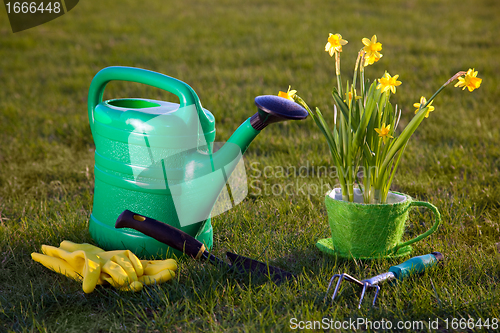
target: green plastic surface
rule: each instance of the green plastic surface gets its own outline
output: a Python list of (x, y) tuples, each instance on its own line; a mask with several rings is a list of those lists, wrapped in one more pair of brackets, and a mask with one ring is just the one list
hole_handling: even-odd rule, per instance
[(160, 104), (152, 102), (142, 99), (119, 99), (115, 100), (107, 101), (108, 104), (114, 106), (123, 108), (136, 109), (141, 109), (160, 106)]

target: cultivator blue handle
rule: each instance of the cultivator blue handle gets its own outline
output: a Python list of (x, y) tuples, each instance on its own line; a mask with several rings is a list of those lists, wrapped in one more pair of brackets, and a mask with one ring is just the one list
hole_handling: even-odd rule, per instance
[(409, 276), (416, 274), (422, 273), (428, 268), (433, 266), (441, 260), (443, 259), (443, 255), (438, 252), (433, 252), (433, 253), (425, 255), (414, 257), (398, 265), (389, 268), (389, 272), (393, 273), (396, 279), (401, 280)]

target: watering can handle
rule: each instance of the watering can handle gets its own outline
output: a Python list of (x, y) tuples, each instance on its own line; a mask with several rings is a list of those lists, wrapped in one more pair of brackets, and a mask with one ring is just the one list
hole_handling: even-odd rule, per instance
[(114, 66), (103, 69), (96, 74), (91, 83), (88, 98), (88, 111), (91, 130), (94, 134), (94, 109), (102, 100), (105, 87), (110, 81), (117, 80), (141, 83), (165, 90), (174, 94), (179, 98), (181, 108), (187, 106), (194, 104), (197, 110), (200, 121), (203, 127), (208, 123), (212, 121), (208, 118), (203, 110), (198, 97), (194, 90), (187, 84), (179, 80), (160, 73), (133, 67)]
[(441, 217), (440, 213), (436, 207), (430, 203), (421, 201), (412, 201), (409, 206), (422, 206), (428, 208), (434, 213), (435, 221), (433, 225), (430, 229), (414, 238), (402, 243), (400, 243), (394, 248), (394, 252), (401, 248), (421, 240), (427, 237), (433, 233), (437, 230), (441, 222)]

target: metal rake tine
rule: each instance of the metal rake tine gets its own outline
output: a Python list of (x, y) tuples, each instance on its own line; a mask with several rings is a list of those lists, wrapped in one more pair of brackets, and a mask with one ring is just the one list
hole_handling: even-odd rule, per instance
[(368, 287), (369, 286), (367, 282), (364, 282), (363, 285), (363, 287), (359, 303), (358, 305), (358, 309), (360, 309), (366, 290)]
[(332, 296), (332, 301), (333, 301), (337, 294), (339, 290), (340, 286), (340, 285), (346, 274), (344, 273), (340, 275), (337, 283), (336, 287)]
[(342, 275), (344, 274), (337, 274), (333, 275), (330, 281), (324, 298), (325, 301), (328, 295), (328, 293), (331, 287), (332, 283), (336, 277), (339, 277), (339, 281), (343, 278)]
[(378, 294), (380, 290), (380, 286), (376, 285), (373, 287), (376, 287), (376, 290), (374, 298), (372, 304), (372, 306), (375, 306), (375, 304)]
[(360, 281), (345, 273), (341, 273), (343, 274), (337, 274), (333, 275), (330, 281), (325, 298), (327, 297), (329, 289), (330, 289), (334, 279), (338, 277), (338, 281), (332, 297), (332, 301), (333, 301), (339, 291), (340, 287), (341, 284), (344, 279), (348, 281), (348, 282), (352, 282), (357, 284), (363, 287), (363, 283)]
[(374, 298), (372, 304), (372, 306), (374, 306), (379, 292), (380, 290), (380, 286), (373, 284), (371, 284), (367, 282), (363, 282), (363, 287), (361, 296), (360, 301), (358, 307), (359, 310), (361, 307), (362, 302), (364, 298), (366, 290), (371, 287), (376, 289)]

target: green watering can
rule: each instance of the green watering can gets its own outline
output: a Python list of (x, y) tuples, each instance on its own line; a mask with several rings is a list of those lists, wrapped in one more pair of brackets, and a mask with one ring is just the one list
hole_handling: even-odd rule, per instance
[[(189, 85), (172, 77), (143, 69), (128, 67), (108, 67), (97, 73), (90, 86), (88, 100), (88, 112), (91, 130), (96, 147), (95, 156), (95, 183), (93, 209), (89, 224), (89, 230), (92, 237), (101, 247), (108, 250), (127, 249), (141, 256), (158, 256), (165, 257), (181, 253), (154, 239), (132, 229), (115, 229), (115, 223), (119, 215), (127, 209), (171, 225), (193, 236), (210, 249), (213, 242), (213, 231), (210, 219), (213, 208), (221, 192), (228, 194), (225, 185), (231, 174), (240, 163), (242, 155), (255, 137), (269, 124), (290, 119), (299, 120), (307, 117), (307, 111), (298, 104), (277, 96), (260, 96), (254, 99), (259, 111), (244, 122), (218, 151), (213, 152), (215, 136), (215, 120), (212, 113), (202, 107), (197, 95)], [(136, 82), (156, 87), (175, 94), (179, 99), (180, 104), (149, 99), (127, 98), (101, 101), (106, 84), (114, 80)], [(247, 190), (245, 181), (244, 195)]]

